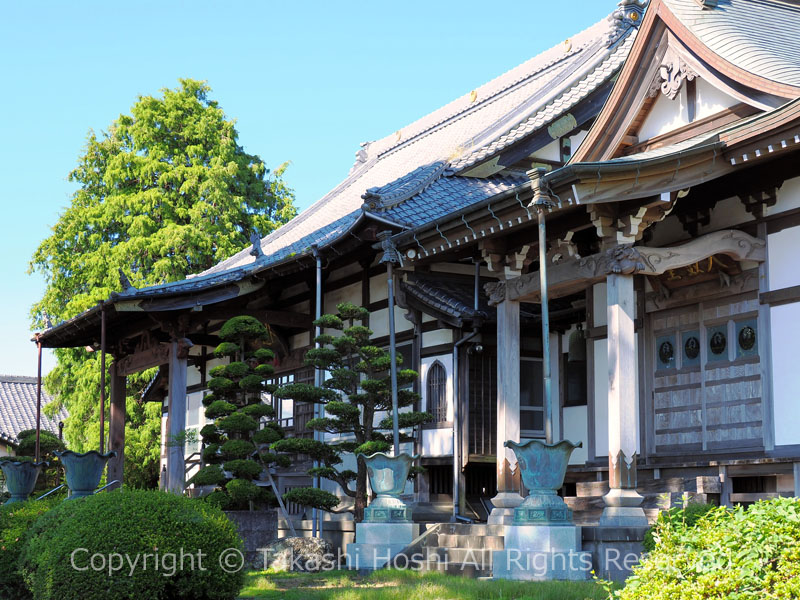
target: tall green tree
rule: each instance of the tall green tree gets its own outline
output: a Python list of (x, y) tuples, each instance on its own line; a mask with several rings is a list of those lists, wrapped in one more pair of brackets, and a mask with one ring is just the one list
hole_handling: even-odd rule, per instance
[[(85, 150), (68, 179), (78, 186), (69, 205), (32, 257), (29, 271), (40, 273), (48, 284), (41, 300), (32, 307), (33, 327), (42, 328), (48, 315), (53, 322), (69, 319), (123, 288), (117, 270), (122, 269), (136, 288), (173, 281), (209, 268), (247, 246), (251, 232), (268, 233), (294, 217), (293, 194), (283, 180), (286, 163), (271, 173), (258, 156), (247, 153), (238, 143), (234, 120), (228, 119), (216, 101), (209, 99), (210, 88), (205, 82), (182, 79), (177, 89), (164, 89), (160, 97), (140, 96), (129, 113), (121, 116), (99, 135), (90, 130)], [(62, 405), (69, 411), (64, 433), (73, 449), (94, 449), (99, 443), (98, 403), (100, 378), (99, 357), (82, 349), (58, 349), (58, 366), (46, 377), (45, 386), (58, 399), (48, 406), (53, 410)], [(158, 475), (160, 406), (141, 406), (142, 391), (152, 375), (151, 371), (129, 378), (126, 450), (135, 460), (126, 461), (130, 483), (142, 486), (153, 485)]]

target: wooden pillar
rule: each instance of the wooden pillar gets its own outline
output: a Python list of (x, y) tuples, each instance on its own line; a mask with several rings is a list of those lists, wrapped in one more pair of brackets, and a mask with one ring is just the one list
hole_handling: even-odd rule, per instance
[(504, 443), (509, 440), (520, 442), (520, 305), (519, 301), (505, 299), (497, 305), (497, 427), (496, 446), (497, 466), (497, 495), (492, 500), (494, 508), (488, 520), (488, 524), (503, 524), (510, 525), (513, 521), (513, 510), (522, 503), (523, 499), (519, 492), (516, 457), (512, 450), (504, 447)]
[(638, 364), (635, 341), (635, 308), (634, 275), (609, 274), (607, 278), (607, 330), (609, 382), (608, 395), (609, 459), (610, 492), (603, 497), (606, 505), (600, 521), (600, 526), (647, 526), (647, 519), (640, 505), (643, 499), (637, 492), (637, 447), (638, 429), (636, 405), (636, 371)]
[(118, 480), (120, 484), (114, 487), (121, 487), (123, 482), (124, 468), (125, 425), (126, 409), (126, 388), (127, 380), (125, 375), (118, 375), (115, 363), (111, 368), (110, 410), (109, 429), (109, 450), (118, 453), (108, 462), (108, 481)]
[(169, 419), (167, 457), (167, 490), (177, 494), (183, 494), (185, 482), (185, 461), (184, 446), (171, 443), (180, 434), (185, 430), (186, 406), (186, 388), (188, 363), (187, 356), (179, 341), (172, 341), (170, 346), (168, 391), (169, 397)]

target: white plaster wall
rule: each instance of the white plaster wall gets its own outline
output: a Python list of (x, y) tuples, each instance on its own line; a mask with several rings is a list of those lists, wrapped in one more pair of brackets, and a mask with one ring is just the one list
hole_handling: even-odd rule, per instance
[(361, 283), (355, 283), (353, 284), (329, 291), (324, 294), (323, 303), (323, 312), (332, 314), (337, 312), (337, 305), (343, 302), (349, 302), (359, 306), (361, 303)]
[[(561, 430), (560, 417), (560, 374), (559, 337), (559, 333), (550, 333), (550, 340), (551, 381), (551, 405), (552, 433), (554, 441), (557, 441)], [(544, 387), (544, 380), (542, 384)]]
[(738, 198), (728, 198), (717, 203), (711, 213), (709, 225), (698, 229), (698, 234), (701, 235), (705, 233), (733, 227), (740, 224), (754, 220), (753, 216), (745, 210), (744, 206)]
[(594, 356), (594, 408), (595, 458), (607, 458), (609, 449), (608, 432), (608, 376), (607, 339), (595, 339), (593, 344)]
[(422, 348), (436, 346), (442, 344), (448, 344), (453, 343), (453, 332), (449, 329), (441, 329), (428, 332), (423, 332), (422, 337)]
[[(687, 93), (686, 85), (682, 85), (678, 95), (672, 100), (660, 92), (644, 122), (639, 129), (639, 140), (644, 141), (663, 134), (689, 124)], [(717, 89), (700, 77), (696, 80), (696, 90), (695, 121), (710, 116), (738, 103), (734, 98)]]
[[(369, 327), (373, 332), (373, 338), (386, 336), (389, 335), (388, 308), (373, 311), (370, 315)], [(405, 310), (395, 305), (394, 315), (395, 313), (395, 327), (397, 333), (406, 331), (413, 328), (413, 324), (405, 318)]]
[(453, 432), (452, 428), (438, 428), (436, 429), (426, 429), (422, 430), (423, 456), (428, 457), (432, 457), (453, 456)]
[(800, 177), (786, 180), (777, 192), (777, 201), (774, 206), (766, 208), (765, 213), (767, 216), (794, 209), (800, 208)]
[[(800, 402), (798, 402), (798, 390), (800, 390), (800, 370), (797, 365), (797, 357), (793, 349), (800, 338), (800, 304), (794, 304), (772, 307), (770, 311), (771, 325), (772, 361), (772, 389), (774, 410), (775, 436), (775, 445), (800, 444)], [(773, 250), (770, 244), (770, 255)]]
[(289, 337), (289, 345), (291, 350), (307, 347), (310, 343), (310, 332), (304, 332)]
[[(788, 228), (768, 236), (768, 258), (769, 286), (771, 290), (777, 290), (791, 286), (800, 285), (800, 270), (797, 266), (798, 238), (798, 228)], [(772, 327), (774, 333), (776, 329), (774, 321)]]
[(559, 140), (555, 140), (530, 155), (532, 159), (539, 158), (552, 161), (561, 161)]
[(386, 299), (388, 298), (387, 275), (385, 274), (380, 274), (370, 278), (370, 302), (375, 302)]
[(574, 155), (588, 135), (588, 129), (576, 134), (570, 137), (572, 154)]
[(574, 450), (571, 456), (569, 464), (584, 464), (588, 459), (588, 411), (587, 406), (576, 406), (563, 408), (564, 420), (564, 439), (572, 441), (574, 443), (583, 442), (583, 447)]
[(602, 283), (593, 284), (593, 327), (599, 327), (607, 325), (607, 284), (603, 281)]

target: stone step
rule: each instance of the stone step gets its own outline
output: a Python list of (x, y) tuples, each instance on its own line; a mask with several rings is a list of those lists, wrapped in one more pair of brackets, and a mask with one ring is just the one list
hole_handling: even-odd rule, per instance
[(438, 546), (442, 548), (467, 548), (478, 549), (501, 550), (504, 548), (503, 537), (496, 535), (462, 535), (442, 534), (440, 533), (438, 537)]
[(491, 569), (492, 555), (493, 550), (489, 549), (455, 548), (438, 547), (435, 552), (438, 557), (438, 564), (454, 564), (459, 567), (464, 566), (465, 568), (470, 565), (477, 566), (483, 569)]
[(452, 535), (481, 536), (502, 536), (504, 530), (502, 525), (473, 524), (451, 523), (443, 523), (439, 530), (439, 534)]

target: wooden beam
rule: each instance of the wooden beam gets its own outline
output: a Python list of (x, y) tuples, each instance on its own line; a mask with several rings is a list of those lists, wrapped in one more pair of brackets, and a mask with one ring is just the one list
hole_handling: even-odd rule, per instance
[[(643, 246), (617, 246), (606, 251), (584, 258), (565, 261), (548, 268), (548, 292), (553, 299), (581, 290), (593, 283), (601, 281), (609, 274), (632, 274), (661, 275), (670, 270), (689, 266), (716, 254), (726, 255), (738, 261), (746, 260), (763, 263), (766, 256), (766, 246), (763, 241), (739, 230), (723, 230), (700, 237), (681, 246), (662, 248), (651, 248)], [(507, 295), (511, 299), (526, 302), (538, 302), (539, 292), (539, 273), (528, 273), (512, 281), (487, 284), (486, 289), (490, 296), (490, 302), (495, 304)]]
[(167, 489), (175, 494), (182, 495), (184, 490), (185, 482), (185, 451), (183, 445), (177, 445), (173, 442), (185, 431), (187, 396), (186, 390), (188, 365), (186, 352), (182, 352), (180, 341), (172, 341), (169, 347), (169, 367), (168, 402), (169, 426), (167, 444)]
[(116, 370), (119, 375), (124, 377), (144, 370), (153, 367), (168, 364), (170, 355), (170, 346), (166, 344), (157, 344), (155, 346), (135, 352), (120, 359), (116, 362)]
[(310, 315), (288, 311), (277, 310), (238, 308), (221, 308), (204, 309), (201, 313), (197, 313), (197, 317), (201, 315), (206, 320), (226, 320), (236, 316), (245, 315), (254, 317), (264, 324), (273, 325), (278, 325), (286, 328), (307, 329), (312, 326), (312, 319)]
[(800, 301), (800, 285), (798, 286), (792, 286), (773, 291), (765, 292), (759, 294), (759, 301), (761, 305), (779, 306)]
[(514, 300), (506, 299), (497, 306), (497, 433), (496, 437), (497, 475), (497, 495), (492, 501), (495, 508), (489, 518), (489, 524), (513, 524), (513, 509), (523, 501), (513, 475), (518, 468), (515, 454), (511, 448), (504, 447), (504, 443), (509, 440), (520, 442), (520, 303)]
[(125, 420), (126, 416), (126, 388), (127, 380), (124, 374), (120, 374), (115, 363), (111, 368), (110, 410), (109, 429), (109, 450), (118, 453), (108, 462), (108, 482), (116, 480), (120, 482), (112, 490), (122, 486), (124, 479)]

